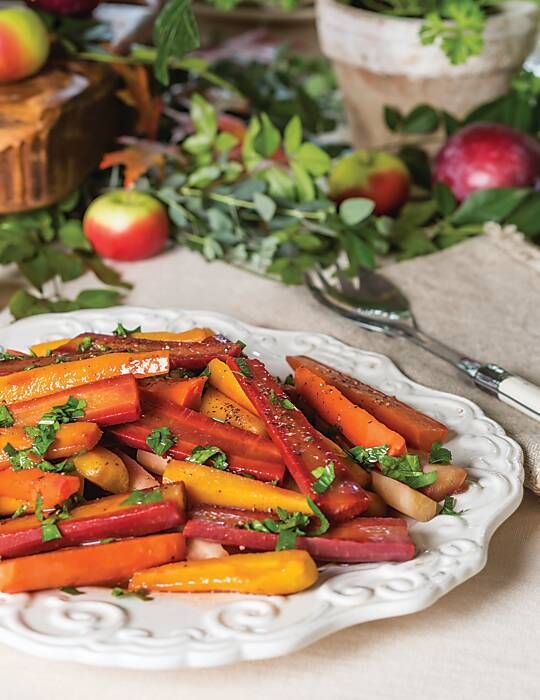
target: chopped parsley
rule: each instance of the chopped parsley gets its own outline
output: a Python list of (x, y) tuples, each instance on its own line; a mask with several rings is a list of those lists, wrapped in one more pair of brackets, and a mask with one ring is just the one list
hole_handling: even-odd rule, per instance
[(85, 593), (75, 587), (67, 586), (60, 588), (60, 591), (73, 596), (84, 595)]
[(246, 348), (246, 343), (241, 340), (238, 339), (235, 343), (235, 344), (240, 346), (241, 350), (244, 350), (245, 346)]
[(430, 456), (429, 458), (430, 464), (439, 464), (446, 465), (452, 463), (452, 455), (451, 451), (443, 447), (441, 442), (434, 442), (431, 447)]
[(330, 487), (335, 479), (335, 465), (333, 461), (325, 463), (325, 466), (319, 467), (311, 471), (311, 474), (318, 480), (312, 484), (312, 491), (318, 494), (324, 494)]
[(213, 467), (222, 470), (227, 470), (229, 465), (227, 456), (223, 450), (216, 446), (210, 445), (204, 446), (196, 446), (185, 460), (187, 461), (199, 464), (206, 464), (209, 460)]
[(294, 386), (294, 379), (292, 374), (288, 374), (285, 379), (283, 383), (284, 383), (284, 385)]
[(113, 332), (114, 335), (118, 337), (128, 337), (136, 333), (141, 333), (141, 326), (131, 329), (127, 329), (121, 322), (117, 322), (117, 326)]
[(99, 544), (109, 544), (115, 541), (115, 538), (111, 537), (106, 537), (108, 538), (101, 539), (99, 542)]
[(65, 362), (69, 359), (67, 355), (57, 354), (59, 355), (55, 355), (53, 360), (53, 364), (60, 364)]
[(84, 336), (81, 341), (77, 346), (77, 350), (82, 353), (87, 352), (92, 346), (92, 338), (89, 336)]
[(268, 397), (270, 401), (273, 405), (280, 406), (286, 409), (291, 410), (295, 410), (296, 408), (294, 404), (287, 398), (279, 398), (274, 389), (271, 389), (269, 393), (268, 392)]
[(3, 447), (4, 451), (8, 456), (11, 468), (14, 471), (18, 471), (26, 469), (31, 469), (36, 467), (36, 462), (31, 458), (30, 453), (32, 452), (31, 448), (20, 450), (15, 449), (9, 442)]
[(428, 486), (436, 481), (438, 476), (437, 471), (424, 472), (417, 455), (410, 454), (406, 454), (402, 456), (396, 457), (386, 455), (378, 460), (383, 474), (388, 477), (395, 479), (409, 486), (414, 489), (419, 489)]
[(252, 378), (252, 373), (248, 363), (247, 359), (243, 357), (237, 357), (235, 359), (238, 367), (242, 375), (247, 378)]
[(20, 355), (12, 354), (14, 353), (4, 352), (0, 352), (0, 362), (11, 360), (15, 360), (22, 359)]
[(59, 529), (56, 523), (60, 520), (65, 520), (70, 516), (67, 508), (67, 504), (63, 504), (61, 510), (56, 509), (52, 514), (47, 517), (43, 514), (43, 500), (40, 492), (38, 493), (36, 498), (35, 509), (35, 516), (41, 523), (41, 533), (42, 541), (46, 542), (61, 538), (62, 534)]
[(28, 508), (28, 505), (24, 503), (21, 503), (14, 512), (11, 517), (13, 519), (19, 518), (25, 514)]
[(7, 405), (1, 403), (0, 408), (0, 428), (8, 428), (14, 425), (14, 419), (12, 414)]
[(146, 439), (146, 443), (155, 454), (162, 457), (176, 443), (177, 439), (168, 427), (165, 426), (153, 429)]
[(198, 376), (201, 377), (210, 377), (211, 373), (209, 365), (207, 365), (200, 373)]
[(126, 589), (120, 587), (116, 587), (110, 590), (113, 597), (134, 597), (146, 602), (153, 600), (148, 591), (144, 588), (140, 588), (134, 591), (130, 591)]
[(330, 526), (330, 524), (328, 520), (324, 514), (313, 501), (310, 497), (307, 497), (307, 502), (311, 509), (315, 515), (319, 520), (319, 527), (315, 530), (311, 530), (309, 534), (312, 536), (318, 536), (323, 534), (327, 532)]
[(120, 503), (120, 505), (144, 505), (163, 501), (163, 495), (158, 487), (149, 491), (134, 490), (125, 500)]
[(33, 363), (24, 367), (22, 371), (28, 371), (36, 368), (40, 365)]
[(65, 404), (53, 407), (38, 421), (38, 425), (52, 425), (57, 429), (63, 424), (73, 422), (85, 416), (85, 409), (88, 403), (83, 399), (78, 399), (74, 396), (70, 396)]
[(447, 496), (444, 500), (442, 508), (438, 515), (460, 516), (467, 511), (464, 510), (458, 511), (455, 510), (456, 500), (453, 496)]
[(369, 468), (376, 463), (380, 461), (380, 459), (387, 455), (389, 448), (388, 444), (367, 448), (360, 446), (355, 446), (348, 451), (348, 455), (363, 466)]
[(73, 460), (68, 458), (56, 463), (52, 463), (47, 460), (44, 460), (34, 465), (36, 467), (42, 471), (47, 472), (68, 474), (74, 472), (76, 469)]
[(56, 438), (57, 428), (51, 424), (39, 424), (36, 426), (28, 426), (24, 428), (26, 435), (32, 439), (32, 446), (31, 451), (40, 456), (44, 455), (55, 440)]

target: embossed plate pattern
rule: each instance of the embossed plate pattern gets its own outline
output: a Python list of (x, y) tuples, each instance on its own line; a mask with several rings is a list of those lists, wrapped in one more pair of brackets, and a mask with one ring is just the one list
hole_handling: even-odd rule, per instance
[(365, 621), (411, 613), (425, 608), (484, 567), (491, 534), (521, 503), (523, 474), (522, 454), (518, 445), (468, 400), (421, 386), (407, 379), (387, 357), (349, 347), (328, 336), (310, 333), (277, 331), (250, 326), (229, 317), (207, 312), (120, 307), (113, 309), (40, 316), (15, 323), (0, 331), (0, 342), (6, 347), (23, 349), (36, 342), (75, 335), (85, 331), (111, 332), (119, 319), (128, 327), (140, 325), (146, 330), (181, 330), (197, 325), (211, 327), (232, 338), (245, 340), (249, 354), (261, 357), (273, 372), (284, 377), (288, 372), (284, 357), (288, 354), (309, 354), (396, 396), (449, 425), (455, 436), (448, 442), (456, 462), (467, 466), (472, 484), (466, 493), (457, 496), (457, 508), (466, 510), (462, 517), (439, 516), (429, 523), (413, 523), (411, 530), (419, 553), (413, 562), (324, 567), (318, 584), (308, 591), (287, 598), (232, 595), (157, 595), (152, 602), (112, 598), (109, 589), (87, 588), (85, 595), (73, 597), (58, 591), (0, 596), (0, 642), (40, 656), (104, 666), (156, 669), (213, 666), (245, 660), (271, 658), (299, 649), (332, 632)]

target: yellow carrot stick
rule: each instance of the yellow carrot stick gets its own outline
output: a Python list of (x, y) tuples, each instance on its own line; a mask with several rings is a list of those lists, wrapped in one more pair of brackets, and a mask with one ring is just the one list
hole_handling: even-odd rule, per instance
[(240, 386), (232, 370), (222, 361), (216, 358), (210, 361), (209, 366), (209, 380), (210, 385), (255, 415), (258, 415), (255, 408)]

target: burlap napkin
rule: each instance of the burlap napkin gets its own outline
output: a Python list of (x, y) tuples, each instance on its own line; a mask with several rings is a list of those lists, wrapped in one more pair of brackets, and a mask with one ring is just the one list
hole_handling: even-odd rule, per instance
[[(485, 235), (436, 254), (386, 266), (383, 272), (397, 282), (410, 299), (420, 326), (427, 332), (468, 355), (486, 362), (494, 362), (540, 385), (540, 250), (526, 243), (515, 230), (490, 224)], [(305, 288), (286, 286), (221, 263), (207, 263), (196, 253), (177, 248), (151, 260), (119, 266), (135, 286), (125, 303), (155, 307), (169, 306), (220, 311), (251, 323), (278, 328), (324, 332), (358, 347), (387, 354), (410, 377), (421, 383), (470, 398), (520, 443), (526, 456), (527, 486), (540, 496), (540, 424), (478, 389), (449, 365), (404, 341), (387, 338), (364, 330), (317, 304)], [(18, 280), (4, 271), (0, 279), (0, 303), (5, 300)], [(78, 289), (96, 285), (95, 279), (88, 277), (66, 286), (66, 295), (75, 294)], [(8, 312), (0, 314), (0, 324), (9, 322)]]

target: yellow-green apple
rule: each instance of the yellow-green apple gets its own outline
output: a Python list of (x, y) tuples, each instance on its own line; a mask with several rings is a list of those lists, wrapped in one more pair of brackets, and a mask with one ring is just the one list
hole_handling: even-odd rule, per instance
[(0, 10), (0, 82), (14, 82), (28, 77), (40, 70), (47, 60), (49, 52), (49, 38), (46, 28), (36, 13), (25, 7), (9, 7)]
[(371, 199), (375, 204), (374, 213), (378, 215), (391, 214), (397, 211), (407, 200), (410, 188), (410, 176), (407, 168), (403, 162), (397, 157), (381, 151), (372, 152), (365, 150), (359, 150), (338, 160), (331, 170), (329, 177), (329, 190), (330, 196), (336, 203), (340, 203), (346, 199), (360, 197)]
[(532, 186), (540, 176), (540, 146), (538, 142), (522, 132), (501, 124), (484, 122), (478, 122), (465, 127), (456, 132), (449, 138), (436, 157), (433, 176), (435, 181), (443, 182), (449, 187), (460, 202), (475, 191), (492, 188)]
[(84, 233), (98, 254), (107, 258), (124, 261), (140, 260), (153, 256), (162, 250), (167, 242), (169, 230), (169, 221), (164, 206), (151, 195), (133, 190), (113, 190), (95, 198), (86, 211), (83, 222)]
[(26, 0), (27, 4), (30, 6), (58, 16), (81, 16), (90, 14), (99, 4), (100, 0)]

